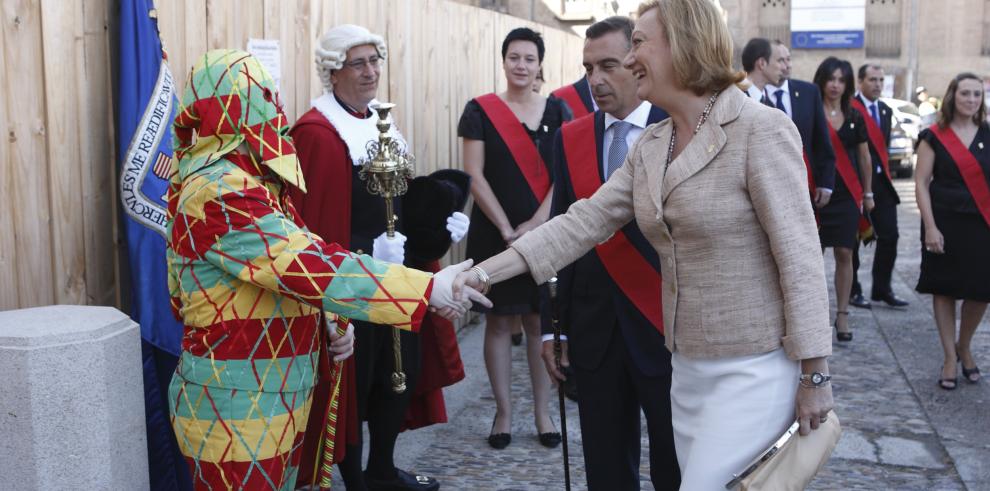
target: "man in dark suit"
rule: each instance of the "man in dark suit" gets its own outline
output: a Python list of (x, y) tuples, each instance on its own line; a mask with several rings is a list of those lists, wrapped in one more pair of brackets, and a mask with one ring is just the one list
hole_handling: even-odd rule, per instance
[(765, 88), (772, 105), (785, 112), (791, 117), (799, 131), (802, 140), (804, 152), (814, 180), (813, 200), (817, 208), (823, 207), (829, 202), (835, 181), (835, 155), (830, 142), (830, 138), (819, 89), (812, 83), (789, 78), (792, 66), (789, 49), (779, 41), (773, 41), (774, 59), (781, 59), (783, 63), (782, 81), (779, 86), (767, 84)]
[(741, 56), (742, 65), (747, 77), (745, 81), (748, 85), (746, 92), (750, 97), (768, 105), (772, 105), (765, 89), (767, 85), (781, 85), (784, 64), (779, 50), (774, 50), (770, 41), (764, 38), (752, 38), (747, 43), (742, 51)]
[[(858, 71), (859, 92), (853, 102), (853, 107), (860, 111), (866, 121), (869, 137), (869, 145), (873, 167), (872, 190), (876, 206), (870, 214), (877, 238), (873, 261), (871, 299), (884, 302), (891, 306), (899, 307), (906, 306), (908, 302), (895, 296), (891, 287), (891, 279), (897, 253), (898, 231), (896, 206), (901, 203), (890, 177), (887, 149), (890, 143), (893, 113), (890, 107), (880, 100), (884, 79), (883, 67), (872, 64), (863, 64)], [(853, 261), (854, 279), (850, 304), (857, 307), (870, 308), (870, 304), (863, 295), (858, 279), (859, 257), (857, 243)]]
[(589, 82), (587, 77), (583, 77), (572, 84), (567, 85), (557, 89), (551, 93), (552, 96), (562, 100), (569, 106), (575, 119), (591, 113), (598, 109), (593, 99)]
[[(559, 315), (567, 340), (562, 365), (571, 367), (578, 386), (578, 402), (588, 486), (591, 490), (639, 490), (640, 411), (646, 415), (650, 444), (650, 472), (653, 485), (658, 490), (679, 488), (680, 476), (674, 448), (669, 395), (671, 376), (670, 354), (663, 345), (659, 257), (634, 223), (629, 224), (607, 241), (558, 273)], [(668, 117), (665, 112), (636, 97), (637, 81), (621, 63), (630, 48), (632, 21), (624, 17), (610, 17), (587, 28), (583, 60), (592, 92), (600, 110), (568, 124), (557, 133), (555, 141), (555, 185), (551, 215), (563, 214), (572, 203), (595, 192), (624, 161), (626, 154), (647, 126)], [(543, 358), (553, 379), (565, 379), (555, 365), (551, 330), (544, 326)]]

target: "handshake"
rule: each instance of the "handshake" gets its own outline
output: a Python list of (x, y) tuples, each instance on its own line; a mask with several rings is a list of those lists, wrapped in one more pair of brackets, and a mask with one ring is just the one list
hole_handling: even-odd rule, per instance
[(476, 270), (472, 270), (473, 260), (469, 259), (460, 263), (449, 266), (434, 275), (434, 282), (429, 301), (430, 311), (450, 320), (454, 320), (461, 317), (471, 306), (473, 302), (489, 308), (494, 304), (481, 292), (486, 285)]

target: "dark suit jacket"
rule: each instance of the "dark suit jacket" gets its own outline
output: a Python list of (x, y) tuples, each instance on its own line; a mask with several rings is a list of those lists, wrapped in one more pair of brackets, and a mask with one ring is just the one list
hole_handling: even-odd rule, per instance
[[(558, 272), (558, 301), (562, 333), (567, 334), (570, 363), (587, 370), (593, 370), (600, 365), (613, 335), (620, 333), (635, 364), (644, 375), (655, 376), (665, 374), (670, 370), (669, 353), (664, 346), (664, 338), (627, 297), (609, 275), (597, 253), (593, 250)], [(554, 144), (554, 193), (552, 201), (551, 216), (563, 214), (576, 199), (563, 146), (562, 135), (558, 130)], [(658, 255), (633, 221), (621, 230), (659, 275), (660, 268)], [(589, 116), (595, 118), (596, 166), (600, 182), (604, 182), (602, 158), (605, 114), (600, 110)], [(647, 123), (655, 123), (667, 118), (667, 113), (653, 106)], [(544, 335), (551, 332), (548, 323), (544, 323)]]
[(792, 119), (797, 127), (800, 134), (804, 150), (808, 157), (811, 164), (812, 172), (817, 187), (831, 189), (835, 189), (835, 155), (831, 145), (828, 129), (828, 122), (825, 117), (821, 95), (817, 86), (811, 83), (799, 80), (789, 79), (789, 90), (791, 105)]
[[(900, 203), (899, 197), (891, 181), (882, 169), (878, 173), (877, 168), (881, 165), (879, 156), (871, 140), (869, 146), (873, 170), (872, 189), (875, 194), (876, 204), (880, 206)], [(884, 145), (890, 146), (893, 115), (893, 111), (887, 104), (882, 101), (878, 100), (877, 104), (880, 113), (881, 127), (884, 139)], [(857, 97), (868, 110), (870, 103), (861, 94)]]

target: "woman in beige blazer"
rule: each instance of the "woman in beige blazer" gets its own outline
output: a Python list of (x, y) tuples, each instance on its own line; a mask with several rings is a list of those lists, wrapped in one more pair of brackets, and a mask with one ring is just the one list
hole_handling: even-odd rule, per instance
[(671, 118), (647, 129), (631, 150), (626, 162), (592, 198), (574, 203), (566, 214), (557, 217), (514, 242), (510, 249), (459, 275), (455, 283), (455, 296), (464, 285), (484, 291), (492, 284), (528, 271), (540, 284), (633, 219), (660, 255), (663, 278), (662, 298), (667, 347), (673, 354), (672, 415), (683, 489), (719, 489), (798, 418), (802, 435), (819, 427), (833, 405), (826, 358), (832, 351), (823, 260), (806, 185), (799, 133), (784, 113), (757, 103), (732, 86), (743, 78), (731, 69), (732, 40), (724, 21), (711, 0), (654, 0), (642, 5), (626, 63), (639, 80), (638, 96), (670, 112)]

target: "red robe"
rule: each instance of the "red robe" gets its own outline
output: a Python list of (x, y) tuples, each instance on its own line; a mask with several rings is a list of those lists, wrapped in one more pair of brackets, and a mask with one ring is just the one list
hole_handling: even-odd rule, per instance
[[(345, 143), (336, 130), (318, 110), (311, 109), (298, 119), (291, 132), (308, 191), (304, 194), (292, 187), (291, 198), (304, 222), (311, 231), (328, 241), (336, 242), (346, 249), (350, 247), (351, 225), (352, 162)], [(452, 323), (438, 316), (427, 313), (420, 330), (422, 346), (421, 372), (404, 424), (404, 429), (412, 429), (447, 421), (441, 389), (464, 378), (464, 372)], [(297, 480), (298, 485), (311, 482), (317, 472), (318, 436), (324, 429), (329, 398), (330, 364), (325, 356), (321, 362)], [(345, 364), (333, 462), (340, 462), (344, 457), (345, 443), (356, 444), (358, 422), (355, 389), (355, 372), (353, 362), (349, 359)], [(439, 263), (434, 261), (428, 264), (413, 266), (428, 271), (438, 271)]]

